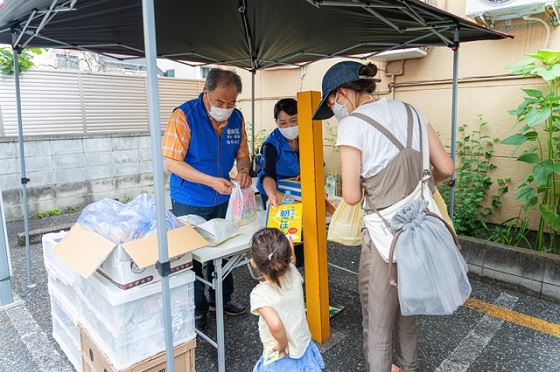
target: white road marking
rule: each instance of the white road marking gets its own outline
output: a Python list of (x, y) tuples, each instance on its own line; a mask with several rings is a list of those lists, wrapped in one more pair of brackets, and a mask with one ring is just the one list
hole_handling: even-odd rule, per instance
[[(486, 314), (481, 319), (475, 327), (459, 344), (455, 349), (441, 364), (436, 370), (436, 372), (446, 372), (450, 371), (457, 372), (462, 372), (467, 371), (469, 367), (475, 360), (502, 325), (504, 320), (496, 318)], [(494, 303), (494, 305), (502, 307), (511, 310), (515, 305), (519, 297), (517, 297), (502, 293)]]
[(6, 310), (6, 312), (10, 319), (12, 324), (19, 334), (21, 339), (26, 346), (34, 361), (38, 366), (40, 371), (47, 372), (56, 372), (74, 370), (71, 365), (56, 349), (53, 343), (42, 329), (33, 318), (25, 306), (21, 305), (12, 307)]

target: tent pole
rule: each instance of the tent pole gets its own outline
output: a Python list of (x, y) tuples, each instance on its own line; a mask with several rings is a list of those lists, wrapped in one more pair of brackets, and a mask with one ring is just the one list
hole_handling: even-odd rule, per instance
[(256, 155), (255, 152), (255, 120), (255, 77), (256, 71), (251, 71), (252, 77), (252, 93), (251, 108), (252, 112), (251, 113), (252, 117), (251, 134), (251, 148), (250, 153), (251, 151), (252, 158)]
[[(456, 163), (456, 143), (457, 121), (458, 93), (458, 72), (459, 50), (459, 27), (456, 27), (454, 34), (454, 46), (452, 47), (453, 53), (453, 73), (452, 96), (452, 115), (451, 122), (452, 120), (451, 137), (451, 153), (450, 155), (454, 164)], [(451, 177), (449, 183), (450, 188), (449, 199), (449, 213), (451, 220), (453, 220), (454, 212), (454, 200), (455, 194), (454, 190), (455, 176), (455, 172)]]
[(1, 188), (0, 190), (0, 308), (13, 302), (13, 298), (10, 281), (11, 273), (10, 263), (8, 249), (8, 244), (7, 233), (5, 227), (5, 218), (3, 210), (3, 204), (1, 194)]
[(14, 46), (12, 49), (13, 54), (14, 72), (15, 91), (16, 97), (16, 104), (18, 127), (18, 133), (21, 174), (22, 196), (22, 205), (24, 217), (25, 240), (26, 244), (27, 271), (28, 283), (28, 288), (32, 288), (35, 286), (32, 282), (31, 265), (31, 259), (29, 237), (28, 211), (27, 200), (27, 195), (26, 184), (30, 181), (26, 176), (25, 159), (23, 139), (21, 96), (19, 76), (19, 65), (18, 54), (22, 49)]
[(152, 159), (156, 205), (159, 261), (155, 264), (161, 276), (166, 351), (167, 371), (175, 372), (171, 313), (169, 275), (171, 272), (168, 254), (167, 227), (165, 215), (163, 168), (163, 160), (161, 150), (161, 130), (159, 106), (157, 67), (157, 48), (156, 41), (154, 0), (142, 0), (143, 26), (144, 34), (145, 54), (147, 69), (148, 113), (152, 153)]

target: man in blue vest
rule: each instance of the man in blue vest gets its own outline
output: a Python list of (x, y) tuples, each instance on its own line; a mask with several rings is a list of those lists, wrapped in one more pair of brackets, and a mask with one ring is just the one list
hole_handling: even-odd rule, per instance
[[(203, 91), (198, 98), (186, 102), (175, 109), (168, 122), (162, 142), (162, 154), (165, 160), (166, 169), (170, 172), (170, 190), (173, 212), (176, 216), (192, 214), (200, 216), (208, 220), (215, 218), (225, 218), (229, 199), (235, 185), (230, 181), (229, 173), (236, 161), (238, 172), (237, 181), (242, 189), (251, 186), (251, 178), (249, 174), (250, 159), (244, 120), (240, 111), (235, 108), (238, 95), (242, 89), (241, 79), (234, 71), (214, 68), (209, 71)], [(205, 284), (195, 280), (195, 316), (197, 329), (203, 330), (206, 326), (207, 310), (215, 311), (215, 291), (209, 288), (209, 302), (205, 295)], [(232, 273), (223, 280), (224, 312), (230, 315), (240, 315), (246, 312), (246, 307), (234, 301), (231, 297), (234, 287)], [(203, 278), (202, 263), (194, 261), (193, 266), (195, 274)], [(207, 278), (211, 280), (214, 267), (213, 262), (207, 262)]]

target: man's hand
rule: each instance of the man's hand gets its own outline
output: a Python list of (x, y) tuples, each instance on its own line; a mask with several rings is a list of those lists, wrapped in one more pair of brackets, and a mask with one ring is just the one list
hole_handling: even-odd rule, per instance
[(225, 195), (230, 195), (232, 192), (232, 190), (235, 186), (235, 184), (223, 178), (215, 177), (211, 180), (210, 186), (219, 193)]
[(239, 171), (237, 175), (236, 179), (239, 185), (242, 189), (251, 186), (252, 182), (252, 180), (248, 172), (244, 171)]

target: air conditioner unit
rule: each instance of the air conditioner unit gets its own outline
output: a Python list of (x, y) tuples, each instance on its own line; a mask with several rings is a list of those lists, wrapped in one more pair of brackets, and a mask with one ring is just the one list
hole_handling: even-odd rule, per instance
[(410, 59), (426, 57), (427, 53), (426, 48), (409, 48), (407, 49), (396, 49), (387, 51), (374, 55), (368, 58), (377, 61), (382, 61), (386, 62), (396, 60)]
[(466, 0), (466, 15), (476, 20), (481, 18), (493, 21), (520, 18), (533, 14), (543, 13), (546, 5), (550, 5), (555, 3), (555, 0)]

